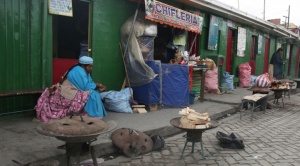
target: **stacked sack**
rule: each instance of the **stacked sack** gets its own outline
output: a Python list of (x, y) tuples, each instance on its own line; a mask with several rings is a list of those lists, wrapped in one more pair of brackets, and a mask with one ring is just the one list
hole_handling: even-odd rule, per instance
[(251, 85), (251, 67), (248, 62), (244, 62), (246, 63), (241, 63), (243, 64), (239, 65), (239, 87), (245, 88), (246, 87), (250, 87)]
[(213, 60), (206, 58), (205, 61), (210, 62), (214, 65), (212, 65), (212, 70), (207, 70), (209, 71), (205, 72), (205, 89), (207, 93), (212, 93), (219, 94), (220, 92), (219, 88), (218, 87), (218, 69), (216, 65)]

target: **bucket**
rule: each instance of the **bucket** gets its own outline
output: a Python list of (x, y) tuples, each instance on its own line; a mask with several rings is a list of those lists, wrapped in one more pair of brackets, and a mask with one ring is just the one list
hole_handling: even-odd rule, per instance
[(194, 91), (190, 91), (189, 98), (189, 103), (190, 105), (194, 104), (196, 92)]

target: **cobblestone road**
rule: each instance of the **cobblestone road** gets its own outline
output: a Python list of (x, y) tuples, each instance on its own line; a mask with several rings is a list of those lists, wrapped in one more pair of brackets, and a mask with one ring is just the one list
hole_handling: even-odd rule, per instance
[[(280, 166), (291, 165), (293, 166), (300, 165), (300, 146), (299, 142), (300, 138), (300, 125), (299, 121), (300, 113), (300, 96), (295, 95), (289, 100), (285, 100), (285, 108), (278, 108), (268, 109), (265, 114), (258, 112), (256, 113), (257, 117), (250, 121), (250, 114), (243, 116), (242, 120), (239, 119), (239, 114), (232, 115), (224, 119), (220, 120), (221, 124), (218, 128), (204, 132), (203, 136), (203, 140), (205, 159), (201, 160), (201, 154), (197, 151), (180, 159), (180, 155), (184, 145), (185, 138), (181, 137), (185, 134), (177, 135), (166, 139), (166, 144), (164, 149), (158, 152), (154, 152), (131, 159), (130, 161), (120, 162), (119, 165), (124, 166), (151, 166), (197, 166), (201, 165), (218, 166), (242, 166), (247, 165), (256, 166), (263, 166), (276, 165)], [(215, 136), (217, 131), (221, 131), (228, 134), (232, 132), (239, 136), (244, 142), (245, 146), (245, 150), (237, 150), (225, 149), (219, 146), (218, 141)], [(188, 154), (191, 152), (191, 142), (185, 152)], [(196, 148), (194, 149), (200, 151), (200, 144), (198, 142)]]

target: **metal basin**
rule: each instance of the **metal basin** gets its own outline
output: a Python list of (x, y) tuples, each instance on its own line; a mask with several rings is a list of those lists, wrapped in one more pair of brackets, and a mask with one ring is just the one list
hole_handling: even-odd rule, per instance
[[(43, 135), (50, 136), (54, 137), (62, 141), (68, 142), (72, 143), (87, 142), (98, 137), (99, 135), (113, 130), (117, 128), (117, 123), (114, 121), (108, 121), (106, 122), (102, 120), (95, 118), (87, 117), (83, 117), (82, 119), (78, 117), (68, 118), (70, 117), (65, 117), (65, 118), (57, 120), (50, 121), (45, 123), (42, 123), (37, 126), (36, 127), (37, 132), (38, 132)], [(103, 127), (98, 127), (101, 126)]]
[(193, 132), (209, 130), (217, 127), (218, 125), (219, 127), (219, 122), (217, 121), (212, 120), (210, 121), (211, 125), (209, 128), (203, 129), (199, 129), (185, 128), (179, 127), (180, 125), (180, 121), (181, 117), (176, 117), (178, 118), (174, 118), (170, 120), (170, 124), (175, 127), (185, 131), (191, 131)]

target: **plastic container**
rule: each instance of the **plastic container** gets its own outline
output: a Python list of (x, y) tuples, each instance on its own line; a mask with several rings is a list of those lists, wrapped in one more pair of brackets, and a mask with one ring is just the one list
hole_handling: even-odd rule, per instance
[(189, 103), (190, 105), (194, 104), (196, 92), (194, 91), (190, 91), (189, 98)]

